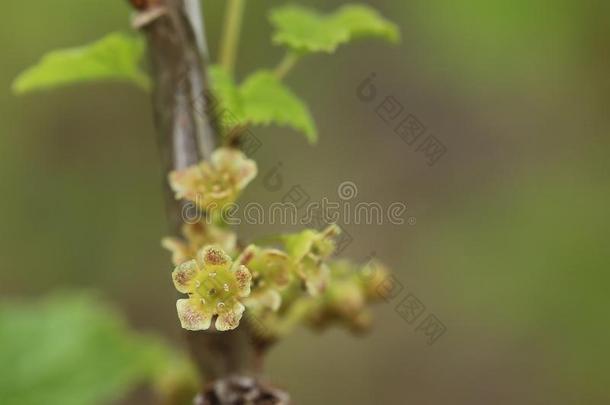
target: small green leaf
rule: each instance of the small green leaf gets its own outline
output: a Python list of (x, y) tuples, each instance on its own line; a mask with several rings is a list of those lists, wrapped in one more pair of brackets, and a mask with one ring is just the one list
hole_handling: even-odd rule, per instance
[(280, 45), (284, 45), (298, 52), (304, 53), (311, 52), (325, 52), (330, 53), (334, 52), (338, 45), (350, 41), (349, 31), (345, 28), (332, 23), (332, 20), (312, 10), (302, 6), (290, 5), (272, 11), (270, 18), (272, 23), (277, 30), (273, 37), (273, 43)]
[(267, 71), (258, 71), (249, 76), (241, 85), (237, 86), (231, 76), (219, 66), (212, 66), (209, 71), (212, 90), (219, 100), (217, 110), (217, 114), (226, 114), (227, 110), (231, 114), (230, 124), (234, 125), (238, 124), (265, 125), (276, 124), (282, 126), (287, 126), (302, 132), (313, 145), (317, 140), (317, 130), (309, 109), (302, 101), (271, 72)]
[(350, 33), (350, 39), (369, 38), (378, 38), (386, 40), (392, 43), (398, 43), (400, 40), (400, 32), (397, 26), (381, 16), (379, 12), (367, 6), (361, 5), (345, 5), (336, 12), (333, 18), (335, 24), (342, 26), (348, 29)]
[(67, 84), (93, 81), (110, 80), (131, 82), (144, 89), (148, 89), (150, 85), (150, 80), (146, 73), (141, 70), (140, 65), (145, 49), (144, 41), (140, 38), (119, 33), (113, 33), (91, 44), (81, 47), (52, 51), (45, 55), (38, 64), (29, 68), (18, 76), (13, 84), (13, 91), (17, 94), (23, 94), (31, 91), (52, 88)]
[(288, 126), (303, 132), (306, 136), (310, 143), (315, 143), (317, 139), (317, 130), (310, 112), (307, 106), (287, 87), (280, 82), (270, 71), (259, 71), (248, 77), (240, 88), (240, 93), (243, 103), (243, 117), (246, 122), (258, 125), (264, 125), (275, 124)]
[(324, 15), (305, 7), (294, 5), (290, 5), (273, 10), (270, 16), (271, 23), (277, 29), (272, 39), (275, 44), (286, 46), (294, 51), (302, 53), (317, 52), (333, 53), (339, 45), (344, 44), (356, 39), (369, 37), (384, 39), (391, 42), (398, 42), (400, 38), (399, 30), (396, 25), (383, 18), (378, 12), (369, 6), (361, 5), (346, 5), (333, 13)]
[(213, 65), (209, 69), (211, 88), (216, 97), (218, 97), (219, 106), (215, 108), (223, 109), (227, 109), (237, 117), (243, 117), (243, 109), (241, 97), (237, 86), (234, 80), (221, 66)]
[(3, 302), (0, 306), (0, 362), (3, 366), (0, 370), (0, 403), (7, 404), (33, 405), (46, 404), (81, 405), (105, 403), (119, 398), (137, 383), (157, 377), (168, 367), (173, 357), (165, 347), (151, 338), (133, 333), (126, 327), (118, 316), (95, 300), (84, 296), (62, 296), (32, 303), (21, 301)]

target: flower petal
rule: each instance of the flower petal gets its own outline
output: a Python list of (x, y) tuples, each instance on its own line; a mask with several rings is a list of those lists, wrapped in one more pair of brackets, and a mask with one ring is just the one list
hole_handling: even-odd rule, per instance
[(239, 265), (239, 267), (235, 271), (235, 276), (237, 284), (238, 290), (238, 295), (241, 297), (246, 297), (250, 295), (251, 285), (252, 276), (249, 270), (243, 265)]
[(285, 286), (290, 283), (291, 277), (290, 260), (288, 254), (276, 249), (266, 249), (262, 256), (262, 260), (265, 270), (260, 272), (269, 280), (279, 287)]
[(341, 234), (341, 228), (334, 224), (330, 225), (320, 233), (318, 238), (314, 244), (315, 252), (318, 255), (323, 258), (327, 258), (331, 256), (334, 252), (336, 248), (336, 243), (334, 238)]
[(239, 170), (236, 174), (236, 185), (239, 190), (243, 189), (257, 176), (258, 170), (256, 163), (252, 160), (244, 160), (239, 168)]
[(261, 294), (259, 298), (261, 304), (275, 312), (280, 308), (282, 300), (280, 293), (274, 289), (269, 289)]
[(253, 245), (248, 245), (242, 252), (236, 260), (236, 264), (244, 265), (248, 266), (251, 260), (258, 254), (260, 250), (257, 246)]
[(341, 234), (342, 230), (339, 226), (335, 224), (332, 224), (328, 226), (321, 232), (321, 236), (324, 238), (333, 238)]
[(198, 184), (200, 184), (202, 180), (202, 171), (200, 167), (196, 166), (191, 166), (182, 170), (174, 171), (169, 174), (168, 178), (170, 186), (174, 192), (176, 199), (185, 199), (193, 201), (197, 200), (198, 188)]
[(199, 259), (202, 264), (206, 267), (223, 267), (231, 262), (231, 258), (221, 249), (215, 246), (207, 246), (202, 249), (198, 254)]
[(286, 250), (294, 261), (301, 261), (308, 254), (312, 253), (324, 259), (330, 257), (336, 249), (336, 242), (332, 239), (341, 233), (341, 229), (336, 225), (331, 225), (319, 232), (309, 229), (307, 229), (299, 233), (285, 236), (284, 239)]
[(192, 292), (197, 274), (198, 274), (199, 270), (196, 260), (190, 260), (183, 263), (176, 267), (172, 273), (172, 277), (175, 287), (179, 292), (183, 293), (187, 293)]
[(222, 169), (230, 167), (237, 159), (241, 158), (242, 154), (239, 150), (231, 148), (217, 148), (212, 154), (211, 161), (214, 167), (218, 169)]
[(383, 299), (387, 298), (384, 293), (383, 285), (391, 282), (390, 278), (391, 276), (389, 270), (381, 263), (377, 261), (370, 261), (363, 269), (360, 275), (367, 298), (373, 300)]
[(236, 149), (226, 148), (218, 148), (213, 154), (211, 160), (215, 169), (228, 173), (233, 180), (235, 185), (238, 190), (242, 189), (256, 177), (257, 173), (257, 166), (254, 160), (249, 159), (240, 151)]
[(315, 231), (307, 229), (299, 233), (285, 236), (286, 249), (288, 253), (296, 263), (300, 261), (310, 252), (315, 241), (318, 235)]
[(308, 259), (301, 270), (303, 279), (304, 279), (306, 288), (309, 294), (313, 296), (317, 296), (325, 290), (329, 280), (330, 272), (328, 266), (324, 263), (318, 262)]
[(223, 331), (232, 330), (238, 327), (244, 311), (245, 309), (244, 305), (237, 301), (236, 301), (233, 307), (221, 313), (219, 313), (216, 321), (215, 326), (218, 331)]
[(203, 305), (195, 299), (179, 299), (177, 302), (177, 308), (178, 316), (180, 320), (182, 328), (193, 331), (204, 330), (210, 328), (212, 315), (204, 310)]

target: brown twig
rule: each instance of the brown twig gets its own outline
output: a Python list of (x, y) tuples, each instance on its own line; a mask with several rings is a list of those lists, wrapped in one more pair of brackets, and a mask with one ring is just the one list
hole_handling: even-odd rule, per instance
[[(179, 237), (183, 220), (182, 215), (185, 205), (175, 199), (166, 179), (169, 172), (195, 164), (201, 160), (209, 158), (217, 142), (217, 133), (214, 126), (215, 118), (207, 104), (207, 46), (205, 42), (202, 17), (196, 0), (129, 0), (137, 12), (133, 20), (134, 26), (144, 32), (147, 38), (151, 62), (154, 87), (153, 104), (163, 171), (167, 210), (172, 233)], [(186, 332), (193, 359), (207, 382), (221, 391), (208, 390), (200, 395), (199, 400), (209, 399), (210, 392), (222, 392), (232, 398), (240, 398), (244, 395), (258, 395), (252, 403), (287, 404), (287, 396), (280, 391), (269, 388), (255, 379), (258, 365), (256, 349), (247, 325), (244, 321), (236, 330), (221, 333), (214, 330), (199, 332)], [(244, 390), (236, 381), (247, 381), (248, 390)], [(226, 387), (234, 387), (236, 392), (226, 392)]]
[[(191, 14), (198, 8), (187, 5), (190, 0), (129, 0), (138, 11), (134, 19), (134, 24), (145, 33), (148, 42), (154, 87), (153, 104), (163, 171), (167, 210), (172, 233), (179, 236), (183, 220), (181, 215), (185, 206), (175, 199), (166, 181), (168, 172), (195, 164), (202, 159), (208, 159), (216, 143), (217, 135), (212, 124), (213, 120), (207, 108), (205, 95), (207, 90), (206, 66), (203, 58), (205, 42), (202, 36), (201, 16)], [(186, 333), (195, 360), (204, 377), (211, 380), (234, 374), (247, 374), (252, 350), (243, 327), (231, 332), (220, 333), (213, 331)]]

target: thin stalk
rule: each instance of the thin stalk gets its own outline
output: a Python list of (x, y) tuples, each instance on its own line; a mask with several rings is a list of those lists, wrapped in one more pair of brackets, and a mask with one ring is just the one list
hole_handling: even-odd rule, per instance
[(288, 52), (284, 57), (277, 66), (274, 71), (275, 76), (280, 80), (285, 78), (289, 72), (293, 69), (301, 57), (297, 54), (292, 52)]
[(221, 65), (229, 74), (233, 74), (235, 66), (239, 44), (242, 23), (245, 10), (245, 0), (228, 0), (224, 23), (224, 27), (219, 60)]

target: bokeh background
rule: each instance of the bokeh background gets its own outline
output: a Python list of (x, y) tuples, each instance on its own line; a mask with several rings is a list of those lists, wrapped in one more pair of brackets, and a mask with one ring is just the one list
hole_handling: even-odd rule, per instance
[[(399, 300), (377, 306), (374, 331), (362, 339), (338, 329), (320, 336), (300, 329), (269, 355), (268, 375), (291, 392), (297, 403), (383, 404), (547, 404), (608, 403), (609, 347), (610, 182), (609, 143), (610, 2), (599, 0), (537, 0), (453, 2), (449, 0), (369, 1), (402, 27), (403, 42), (397, 47), (371, 40), (341, 49), (335, 56), (309, 56), (289, 77), (287, 83), (308, 101), (318, 124), (322, 141), (312, 149), (300, 135), (284, 129), (255, 129), (263, 145), (256, 155), (261, 174), (243, 199), (271, 204), (297, 183), (315, 199), (337, 199), (337, 186), (348, 179), (358, 185), (358, 201), (405, 202), (416, 225), (345, 225), (353, 241), (341, 254), (361, 261), (373, 253), (393, 268), (406, 293), (414, 293), (448, 330), (433, 346), (394, 311)], [(183, 342), (176, 318), (168, 255), (158, 245), (166, 229), (159, 167), (149, 97), (139, 90), (122, 84), (97, 84), (72, 87), (18, 98), (9, 92), (12, 79), (49, 49), (85, 44), (115, 30), (130, 30), (127, 3), (62, 0), (35, 3), (5, 0), (0, 35), (0, 70), (0, 294), (4, 297), (39, 297), (58, 289), (94, 289), (123, 309), (134, 328), (160, 333), (180, 346)], [(360, 102), (355, 89), (374, 71), (380, 96), (393, 95), (447, 147), (447, 154), (431, 168), (422, 154), (405, 144), (375, 113), (375, 105)], [(257, 67), (275, 66), (283, 51), (271, 45), (266, 13), (278, 0), (248, 3), (238, 70), (240, 78)], [(208, 37), (212, 58), (217, 52), (224, 1), (204, 1)], [(264, 185), (264, 175), (280, 164), (284, 188), (274, 192)], [(280, 229), (276, 226), (243, 226), (239, 232), (251, 238)], [(303, 2), (329, 11), (342, 2), (317, 0)]]

